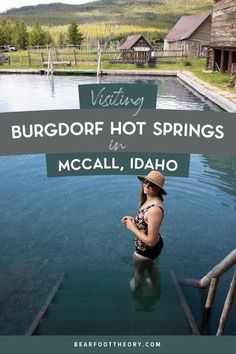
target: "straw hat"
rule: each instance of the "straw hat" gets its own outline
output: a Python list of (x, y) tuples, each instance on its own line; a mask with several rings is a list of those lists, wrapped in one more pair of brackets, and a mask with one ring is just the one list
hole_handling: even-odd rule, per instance
[(142, 183), (145, 179), (146, 180), (154, 184), (160, 188), (162, 192), (162, 194), (167, 195), (167, 193), (163, 188), (164, 185), (165, 179), (164, 175), (157, 171), (152, 171), (146, 176), (137, 176), (137, 177)]

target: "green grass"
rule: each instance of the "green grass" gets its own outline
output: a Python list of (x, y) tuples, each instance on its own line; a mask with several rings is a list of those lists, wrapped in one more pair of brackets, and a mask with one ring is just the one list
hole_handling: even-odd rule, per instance
[[(233, 93), (235, 93), (234, 89), (227, 87), (230, 79), (230, 75), (226, 74), (204, 72), (205, 68), (205, 59), (199, 59), (195, 60), (191, 60), (191, 65), (186, 66), (186, 64), (183, 60), (175, 64), (161, 64), (159, 63), (153, 68), (148, 67), (148, 65), (144, 65), (144, 67), (139, 67), (134, 64), (112, 64), (107, 60), (102, 62), (102, 69), (105, 70), (160, 70), (187, 71), (191, 72), (199, 78), (223, 90)], [(0, 68), (8, 69), (35, 69), (42, 68), (42, 64), (33, 60), (32, 65), (29, 65), (29, 60), (28, 56), (27, 51), (20, 51), (18, 52), (10, 53), (11, 61), (11, 65), (5, 64), (0, 66)], [(71, 70), (75, 71), (84, 70), (97, 70), (97, 65), (95, 61), (91, 61), (90, 63), (84, 63), (76, 66), (60, 67), (53, 66), (55, 71), (64, 69), (63, 70), (67, 71)]]
[(217, 72), (210, 73), (212, 72), (204, 72), (205, 68), (205, 60), (201, 59), (197, 59), (199, 60), (193, 60), (192, 62), (192, 66), (188, 67), (185, 67), (185, 70), (192, 72), (195, 75), (200, 79), (209, 83), (221, 89), (226, 90), (230, 92), (235, 92), (233, 88), (231, 88), (227, 87), (228, 84), (230, 80), (230, 75), (226, 73), (222, 74)]

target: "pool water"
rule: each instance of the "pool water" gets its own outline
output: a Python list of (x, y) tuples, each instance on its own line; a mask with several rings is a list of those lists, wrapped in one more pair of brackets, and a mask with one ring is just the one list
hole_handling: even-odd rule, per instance
[[(0, 281), (0, 335), (24, 334), (42, 305), (62, 271), (78, 270), (91, 272), (118, 271), (132, 272), (133, 236), (121, 225), (120, 220), (123, 215), (134, 215), (137, 207), (140, 185), (135, 176), (90, 176), (55, 178), (47, 178), (45, 159), (44, 155), (1, 156), (0, 159)], [(235, 248), (236, 214), (236, 157), (191, 154), (189, 178), (166, 177), (166, 188), (168, 195), (165, 199), (165, 219), (161, 230), (165, 245), (160, 260), (160, 269), (174, 270), (178, 277), (202, 278), (214, 265)], [(0, 75), (0, 112), (57, 109), (78, 109), (78, 84), (96, 82), (97, 78), (87, 77), (54, 77), (23, 75)], [(158, 84), (157, 109), (218, 110), (220, 109), (194, 92), (174, 78), (118, 78), (106, 77), (100, 82), (149, 82)], [(232, 272), (222, 277), (212, 317), (210, 333), (215, 334), (217, 326), (217, 316), (222, 307)], [(186, 295), (197, 320), (201, 323), (201, 314), (199, 310), (205, 294), (186, 289)], [(235, 334), (236, 310), (234, 306), (225, 334)]]

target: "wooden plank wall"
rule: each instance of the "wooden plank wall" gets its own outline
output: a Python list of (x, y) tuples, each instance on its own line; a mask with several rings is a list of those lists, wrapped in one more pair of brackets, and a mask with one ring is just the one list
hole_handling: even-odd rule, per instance
[(212, 45), (222, 47), (220, 46), (229, 47), (236, 47), (236, 0), (220, 0), (216, 2), (215, 1), (214, 6), (212, 19), (211, 42)]
[(181, 41), (169, 42), (165, 41), (164, 46), (164, 51), (169, 52), (170, 57), (171, 56), (180, 56), (191, 59), (192, 58), (196, 58), (201, 56), (201, 46), (206, 43), (200, 41), (192, 40), (183, 40)]
[(190, 39), (193, 40), (197, 40), (201, 42), (202, 43), (207, 44), (210, 42), (211, 30), (211, 17), (209, 16), (199, 27), (191, 36)]

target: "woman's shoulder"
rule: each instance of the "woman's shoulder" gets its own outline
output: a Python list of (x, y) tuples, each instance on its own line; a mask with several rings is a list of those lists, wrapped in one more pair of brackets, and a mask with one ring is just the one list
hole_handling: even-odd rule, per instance
[(160, 209), (164, 214), (164, 211), (163, 204), (158, 202), (159, 203), (145, 204), (145, 203), (140, 207), (140, 211), (148, 211), (155, 210), (156, 208)]
[(155, 212), (161, 210), (164, 214), (164, 210), (163, 205), (162, 203), (158, 203), (151, 205), (149, 209), (150, 211)]
[(152, 220), (163, 220), (164, 216), (164, 211), (163, 207), (159, 204), (155, 204), (147, 210), (144, 217), (147, 223), (148, 219), (150, 221), (152, 217)]

